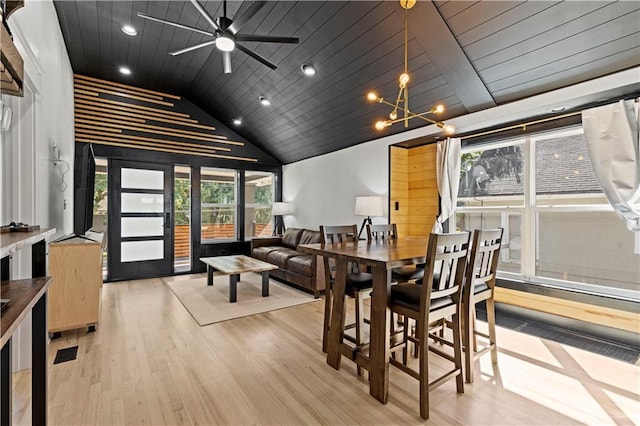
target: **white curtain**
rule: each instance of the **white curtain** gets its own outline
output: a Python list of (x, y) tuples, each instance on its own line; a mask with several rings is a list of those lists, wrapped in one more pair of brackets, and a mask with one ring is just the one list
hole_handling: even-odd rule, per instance
[(639, 111), (638, 104), (632, 100), (622, 100), (616, 103), (586, 110), (582, 112), (582, 119), (585, 137), (594, 170), (603, 191), (611, 205), (630, 231), (636, 232), (636, 253), (640, 253), (640, 247), (638, 233), (640, 233), (640, 152)]
[(437, 147), (436, 169), (438, 190), (440, 197), (440, 214), (435, 221), (432, 232), (439, 233), (443, 232), (443, 228), (442, 224), (454, 213), (456, 207), (459, 185), (461, 162), (461, 142), (460, 138), (447, 138), (446, 140), (438, 142)]

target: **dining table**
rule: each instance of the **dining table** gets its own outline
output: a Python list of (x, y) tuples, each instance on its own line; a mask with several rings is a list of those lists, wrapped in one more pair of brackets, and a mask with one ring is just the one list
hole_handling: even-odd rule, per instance
[[(327, 363), (335, 369), (340, 369), (341, 359), (343, 355), (351, 359), (370, 372), (370, 394), (381, 402), (386, 403), (388, 399), (389, 377), (390, 336), (389, 332), (390, 312), (388, 308), (390, 291), (392, 280), (392, 268), (425, 262), (428, 243), (428, 237), (409, 236), (396, 239), (334, 243), (299, 244), (298, 249), (306, 253), (335, 259), (335, 281), (333, 285), (333, 295), (331, 305), (331, 319), (327, 345)], [(373, 276), (373, 288), (371, 296), (370, 337), (368, 352), (347, 345), (343, 340), (346, 313), (345, 294), (348, 266), (350, 262), (369, 268)], [(328, 289), (326, 297), (331, 297)]]

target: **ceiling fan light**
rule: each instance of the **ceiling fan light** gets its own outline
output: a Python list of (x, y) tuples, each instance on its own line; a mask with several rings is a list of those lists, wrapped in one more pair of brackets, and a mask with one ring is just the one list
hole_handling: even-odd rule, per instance
[(222, 51), (226, 52), (230, 52), (234, 50), (235, 46), (235, 42), (229, 37), (225, 35), (221, 35), (216, 38), (215, 43), (217, 48)]

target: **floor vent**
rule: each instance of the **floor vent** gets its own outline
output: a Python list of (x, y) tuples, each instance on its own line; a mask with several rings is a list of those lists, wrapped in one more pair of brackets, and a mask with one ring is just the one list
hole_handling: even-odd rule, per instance
[(75, 360), (77, 356), (78, 346), (73, 346), (75, 347), (71, 347), (58, 350), (53, 364), (57, 364), (69, 361)]

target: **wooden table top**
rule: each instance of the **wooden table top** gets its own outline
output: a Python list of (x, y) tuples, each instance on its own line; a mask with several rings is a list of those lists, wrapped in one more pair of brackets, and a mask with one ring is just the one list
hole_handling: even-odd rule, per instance
[(40, 240), (49, 238), (56, 233), (56, 228), (41, 228), (40, 230), (25, 232), (9, 232), (0, 234), (0, 258), (4, 258), (5, 256), (13, 254), (16, 251), (25, 247), (32, 245)]
[(322, 243), (299, 245), (298, 250), (310, 254), (339, 256), (358, 263), (373, 266), (384, 264), (387, 269), (410, 264), (423, 263), (426, 261), (426, 255), (429, 239), (426, 237), (403, 237), (395, 240), (365, 241), (341, 243), (324, 244)]
[(53, 278), (49, 277), (41, 277), (37, 278), (25, 279), (20, 280), (2, 281), (0, 288), (0, 296), (4, 299), (11, 299), (8, 305), (0, 314), (1, 346), (4, 347), (25, 317), (53, 282)]
[(260, 272), (278, 269), (278, 266), (256, 259), (242, 255), (233, 255), (229, 256), (206, 257), (198, 259), (216, 270), (225, 274), (232, 275), (249, 272)]

